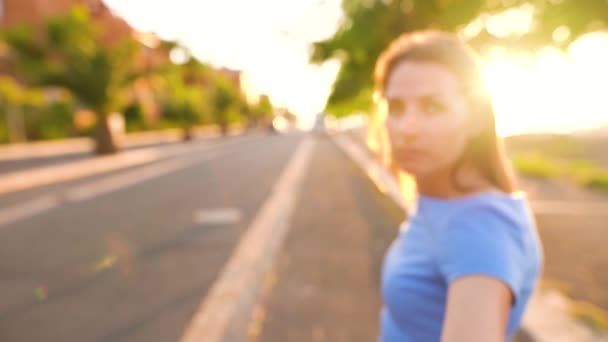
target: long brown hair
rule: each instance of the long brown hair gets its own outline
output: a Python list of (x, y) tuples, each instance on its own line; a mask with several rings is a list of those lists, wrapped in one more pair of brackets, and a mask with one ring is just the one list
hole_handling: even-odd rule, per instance
[[(374, 96), (376, 100), (384, 95), (387, 80), (395, 67), (403, 61), (411, 61), (436, 63), (446, 68), (455, 75), (460, 82), (465, 96), (468, 100), (474, 118), (481, 128), (478, 133), (467, 142), (465, 149), (454, 168), (454, 174), (467, 161), (483, 175), (492, 185), (505, 192), (510, 193), (514, 191), (516, 187), (511, 165), (506, 156), (502, 141), (496, 133), (495, 116), (491, 101), (482, 78), (481, 70), (477, 62), (474, 52), (454, 35), (438, 31), (420, 31), (402, 35), (393, 41), (378, 59), (374, 72), (375, 88)], [(368, 142), (371, 148), (377, 150), (388, 164), (395, 170), (394, 164), (390, 158), (389, 147), (383, 121), (386, 114), (376, 106), (368, 134)], [(455, 186), (462, 188), (456, 182)]]

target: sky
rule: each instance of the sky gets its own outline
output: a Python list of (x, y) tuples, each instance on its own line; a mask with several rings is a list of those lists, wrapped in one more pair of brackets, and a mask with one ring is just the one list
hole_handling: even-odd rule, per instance
[[(137, 30), (154, 32), (164, 39), (177, 40), (189, 48), (198, 59), (216, 66), (241, 70), (245, 72), (244, 82), (249, 92), (268, 94), (275, 106), (287, 107), (305, 123), (313, 122), (315, 114), (323, 110), (339, 68), (337, 60), (318, 65), (309, 64), (310, 43), (332, 37), (342, 18), (341, 0), (104, 0), (114, 11), (125, 19)], [(483, 56), (483, 68), (496, 110), (498, 130), (503, 135), (531, 132), (569, 132), (608, 124), (608, 107), (605, 81), (608, 77), (608, 33), (585, 36), (577, 40), (565, 52), (549, 46), (536, 53), (514, 53), (497, 47), (489, 55)], [(483, 29), (497, 36), (526, 33), (533, 25), (533, 7), (527, 4), (494, 16), (481, 16), (460, 32), (462, 37), (473, 36)], [(555, 42), (569, 38), (568, 27), (559, 27), (553, 35)]]
[(177, 40), (189, 48), (198, 59), (216, 66), (241, 70), (246, 72), (245, 82), (251, 92), (269, 94), (274, 105), (288, 108), (306, 121), (312, 121), (315, 114), (323, 110), (340, 64), (332, 61), (321, 65), (309, 65), (310, 43), (332, 37), (342, 16), (341, 0), (170, 0), (105, 0), (106, 4), (138, 30), (154, 32), (164, 39)]

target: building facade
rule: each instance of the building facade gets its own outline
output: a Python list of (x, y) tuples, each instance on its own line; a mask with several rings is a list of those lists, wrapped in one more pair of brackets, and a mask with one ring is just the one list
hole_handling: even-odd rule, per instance
[(43, 29), (47, 18), (65, 13), (72, 7), (76, 5), (83, 5), (88, 9), (95, 22), (104, 27), (103, 34), (103, 40), (107, 43), (113, 43), (127, 36), (132, 35), (133, 30), (126, 22), (111, 12), (104, 4), (101, 0), (0, 0), (0, 26), (5, 27), (20, 24), (26, 24), (37, 30)]

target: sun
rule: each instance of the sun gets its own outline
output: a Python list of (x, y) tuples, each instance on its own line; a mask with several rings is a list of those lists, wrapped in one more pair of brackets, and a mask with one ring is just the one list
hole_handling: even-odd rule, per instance
[(494, 49), (483, 58), (483, 68), (485, 81), (491, 95), (496, 114), (498, 133), (503, 136), (532, 132), (568, 132), (596, 127), (608, 123), (608, 107), (604, 105), (604, 99), (602, 81), (608, 78), (608, 69), (603, 61), (608, 60), (608, 34), (593, 34), (582, 37), (573, 43), (567, 51), (548, 46), (535, 53), (514, 53), (498, 47)]

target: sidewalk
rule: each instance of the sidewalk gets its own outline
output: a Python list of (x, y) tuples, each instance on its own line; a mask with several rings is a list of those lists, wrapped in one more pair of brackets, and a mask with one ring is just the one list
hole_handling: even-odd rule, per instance
[(404, 214), (394, 203), (377, 191), (364, 174), (338, 148), (328, 137), (319, 137), (303, 187), (291, 224), (290, 231), (275, 262), (275, 269), (268, 279), (267, 297), (263, 299), (255, 322), (250, 327), (250, 331), (258, 337), (251, 339), (266, 342), (329, 341), (336, 342), (375, 341), (378, 333), (378, 315), (381, 304), (379, 285), (381, 263), (386, 249), (394, 238)]

